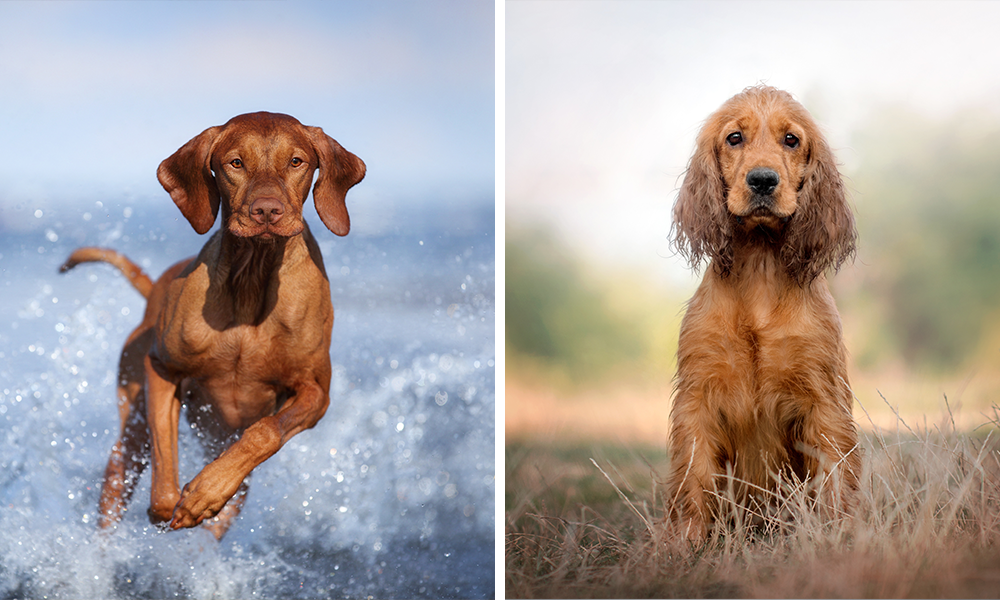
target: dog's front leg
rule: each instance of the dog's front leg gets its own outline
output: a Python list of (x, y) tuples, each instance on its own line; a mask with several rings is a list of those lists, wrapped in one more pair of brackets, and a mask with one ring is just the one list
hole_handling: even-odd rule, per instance
[(273, 455), (294, 435), (315, 425), (324, 414), (329, 404), (328, 388), (321, 387), (314, 379), (294, 386), (296, 392), (281, 408), (276, 414), (259, 420), (246, 429), (240, 439), (214, 461), (208, 465), (184, 487), (170, 526), (175, 529), (194, 526), (220, 513), (253, 469)]
[(835, 392), (831, 392), (817, 400), (802, 422), (802, 435), (800, 452), (806, 457), (805, 465), (810, 474), (823, 483), (821, 504), (827, 512), (848, 511), (853, 504), (854, 494), (858, 488), (861, 471), (861, 451), (858, 447), (857, 433), (850, 407), (852, 398), (845, 393), (834, 401), (830, 401)]
[(144, 360), (147, 391), (147, 417), (150, 435), (152, 471), (152, 482), (149, 514), (152, 522), (163, 522), (171, 520), (180, 495), (178, 480), (178, 423), (181, 404), (177, 395), (177, 385), (161, 376), (153, 365), (151, 357), (147, 355)]
[(711, 422), (705, 414), (708, 410), (705, 398), (699, 390), (682, 390), (677, 395), (671, 415), (673, 422), (670, 437), (670, 473), (667, 487), (669, 512), (679, 528), (679, 533), (688, 540), (700, 542), (706, 539), (712, 516), (713, 501), (709, 496), (714, 490), (718, 461), (718, 450), (710, 429), (706, 424)]
[(704, 448), (699, 448), (699, 443), (704, 444), (703, 440), (691, 439), (686, 451), (677, 446), (675, 451), (671, 453), (671, 474), (667, 488), (669, 507), (679, 531), (684, 538), (694, 542), (700, 542), (706, 539), (711, 518), (710, 500), (707, 492), (712, 489), (713, 481), (711, 465), (713, 461)]

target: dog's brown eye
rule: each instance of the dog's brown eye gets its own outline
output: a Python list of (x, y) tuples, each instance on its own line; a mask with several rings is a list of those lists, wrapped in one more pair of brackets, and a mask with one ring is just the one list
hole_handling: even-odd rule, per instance
[(731, 146), (735, 146), (739, 144), (743, 141), (742, 134), (739, 132), (734, 132), (729, 134), (726, 139), (727, 143)]
[(793, 149), (798, 147), (800, 142), (799, 138), (793, 134), (790, 133), (785, 136), (784, 142), (786, 146)]
[(231, 160), (230, 165), (235, 168), (239, 169), (243, 167), (243, 163), (242, 163), (241, 159), (238, 158)]
[(300, 158), (296, 157), (291, 159), (291, 165), (295, 167), (300, 166), (303, 162)]

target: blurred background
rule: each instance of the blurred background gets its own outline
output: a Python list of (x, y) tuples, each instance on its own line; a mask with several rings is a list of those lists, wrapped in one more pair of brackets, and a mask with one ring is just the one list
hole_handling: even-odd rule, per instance
[[(483, 0), (291, 2), (0, 2), (0, 290), (0, 528), (0, 597), (388, 597), (487, 597), (494, 594), (495, 470), (495, 5)], [(330, 409), (316, 428), (297, 435), (277, 455), (257, 468), (243, 513), (219, 545), (201, 528), (163, 534), (148, 522), (149, 474), (141, 479), (130, 512), (110, 537), (96, 533), (97, 496), (107, 456), (119, 430), (114, 387), (121, 344), (141, 318), (145, 303), (115, 270), (93, 264), (60, 276), (56, 269), (77, 245), (105, 245), (123, 251), (155, 277), (176, 260), (195, 254), (207, 238), (194, 232), (156, 181), (157, 164), (198, 133), (242, 113), (263, 110), (286, 113), (329, 134), (367, 163), (367, 176), (347, 197), (353, 231), (342, 239), (324, 229), (309, 200), (306, 212), (326, 262), (336, 315), (331, 353), (334, 370)], [(197, 441), (181, 419), (182, 485), (205, 465)]]
[(861, 236), (858, 257), (832, 280), (852, 361), (852, 384), (860, 405), (853, 412), (862, 425), (895, 423), (894, 409), (911, 425), (937, 424), (949, 403), (962, 427), (980, 426), (1000, 396), (1000, 105), (1000, 49), (991, 41), (1000, 5), (980, 2), (634, 2), (516, 2), (506, 6), (506, 443), (599, 440), (665, 449), (678, 328), (685, 304), (700, 280), (669, 246), (670, 214), (700, 125), (722, 102), (748, 86), (763, 83), (790, 91), (814, 114), (835, 151), (852, 196)]
[(491, 2), (432, 1), (419, 5), (389, 0), (374, 2), (253, 2), (245, 5), (228, 3), (6, 2), (0, 8), (0, 120), (3, 138), (0, 153), (0, 223), (5, 229), (31, 227), (35, 210), (75, 203), (80, 194), (162, 193), (154, 175), (159, 162), (194, 135), (241, 113), (263, 110), (291, 114), (304, 123), (320, 127), (369, 163), (370, 178), (379, 184), (357, 189), (359, 210), (371, 204), (370, 197), (407, 198), (407, 203), (467, 203), (469, 197), (493, 200), (493, 6)]

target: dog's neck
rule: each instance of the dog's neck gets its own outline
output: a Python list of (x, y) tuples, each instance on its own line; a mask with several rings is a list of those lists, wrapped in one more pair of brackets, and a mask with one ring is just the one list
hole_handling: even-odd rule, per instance
[(262, 322), (273, 307), (277, 298), (278, 272), (281, 268), (290, 239), (277, 237), (267, 240), (240, 237), (224, 231), (222, 243), (222, 252), (228, 264), (228, 271), (225, 275), (226, 288), (232, 303), (233, 316), (235, 324), (248, 324), (257, 325)]
[(785, 241), (785, 231), (762, 227), (738, 228), (734, 231), (732, 242), (732, 263), (727, 278), (735, 284), (756, 279), (777, 286), (787, 286), (792, 283), (781, 255), (781, 248)]

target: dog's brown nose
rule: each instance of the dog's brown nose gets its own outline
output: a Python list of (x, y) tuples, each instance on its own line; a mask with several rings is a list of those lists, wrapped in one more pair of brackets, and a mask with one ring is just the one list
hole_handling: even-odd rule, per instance
[(281, 219), (284, 213), (283, 205), (277, 199), (268, 197), (256, 199), (251, 205), (250, 214), (254, 221), (262, 225), (268, 224), (273, 225), (278, 223)]

